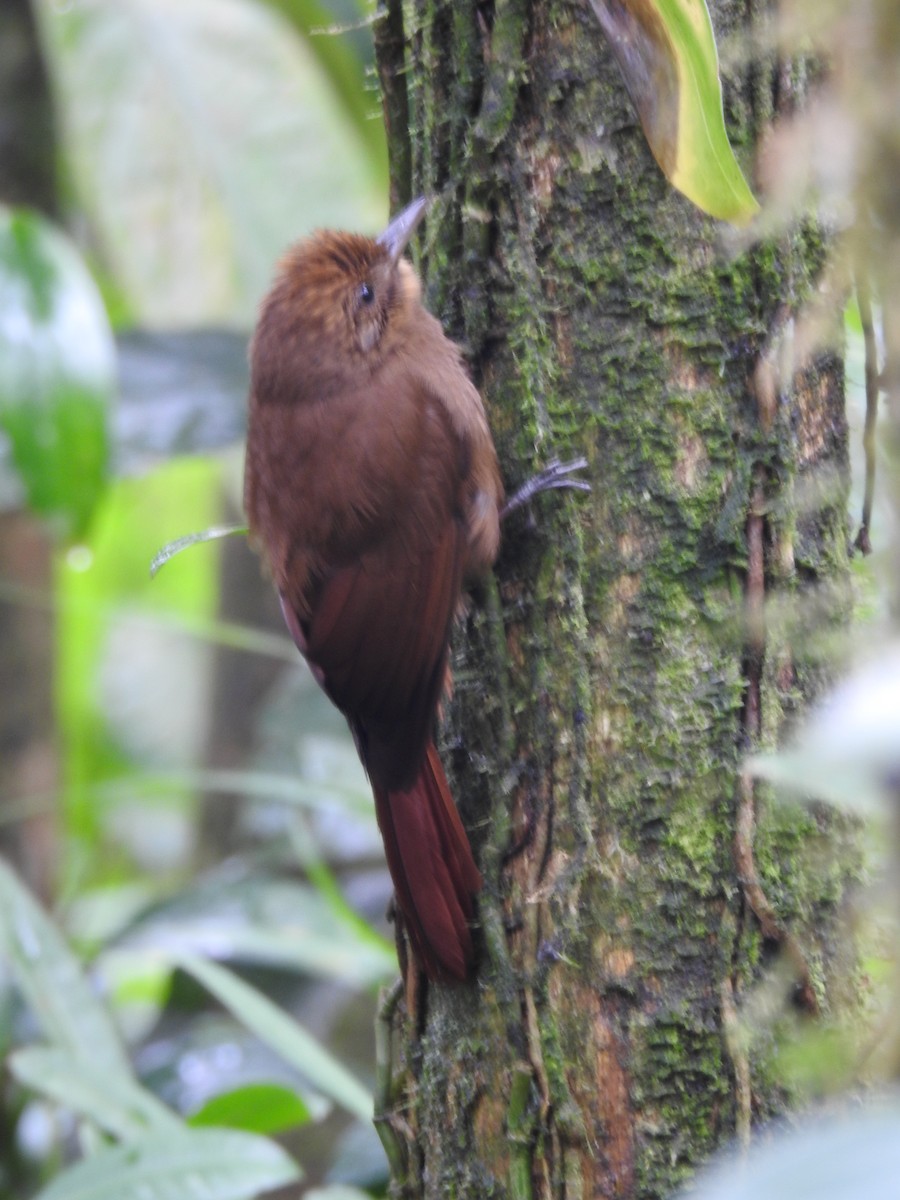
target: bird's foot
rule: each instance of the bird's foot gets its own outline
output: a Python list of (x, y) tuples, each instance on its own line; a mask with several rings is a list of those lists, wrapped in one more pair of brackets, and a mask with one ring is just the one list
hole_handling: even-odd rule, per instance
[(500, 511), (501, 521), (513, 512), (527, 504), (540, 493), (551, 490), (564, 489), (578, 490), (586, 492), (591, 491), (591, 484), (585, 480), (571, 477), (577, 472), (586, 468), (588, 464), (584, 456), (567, 463), (562, 463), (557, 459), (552, 460), (544, 469), (523, 484), (507, 501)]

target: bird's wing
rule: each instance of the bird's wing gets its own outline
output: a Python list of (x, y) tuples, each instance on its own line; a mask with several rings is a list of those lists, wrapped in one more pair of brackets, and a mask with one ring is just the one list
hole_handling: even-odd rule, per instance
[[(458, 604), (468, 551), (463, 501), (469, 450), (451, 423), (443, 406), (408, 377), (390, 393), (372, 393), (364, 411), (382, 414), (378, 424), (368, 423), (365, 439), (350, 423), (342, 445), (340, 489), (335, 488), (334, 510), (339, 510), (342, 536), (323, 537), (310, 553), (295, 549), (279, 582), (290, 628), (325, 691), (350, 720), (366, 768), (378, 787), (409, 786), (416, 776), (429, 739), (446, 674), (450, 630)], [(316, 474), (314, 461), (304, 481), (308, 489), (326, 488), (333, 480)]]
[[(350, 720), (366, 767), (374, 782), (385, 787), (410, 785), (417, 772), (428, 741), (446, 675), (449, 635), (461, 588), (465, 537), (461, 523), (450, 515), (426, 546), (410, 547), (407, 539), (395, 533), (351, 565), (330, 572), (319, 590), (309, 619), (287, 621), (324, 690)], [(285, 608), (290, 609), (289, 599), (282, 597)]]

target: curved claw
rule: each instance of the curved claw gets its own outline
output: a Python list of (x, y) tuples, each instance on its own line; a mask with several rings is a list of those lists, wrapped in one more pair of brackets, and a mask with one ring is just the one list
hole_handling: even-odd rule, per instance
[(584, 456), (563, 464), (557, 459), (552, 459), (543, 470), (524, 483), (507, 501), (500, 512), (500, 520), (505, 519), (509, 514), (528, 503), (541, 492), (558, 489), (570, 489), (591, 492), (591, 485), (587, 480), (570, 478), (573, 474), (586, 468), (588, 464)]

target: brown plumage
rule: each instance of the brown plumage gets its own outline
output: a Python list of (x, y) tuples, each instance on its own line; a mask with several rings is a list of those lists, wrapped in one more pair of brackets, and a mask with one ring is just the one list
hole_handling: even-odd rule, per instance
[(347, 718), (373, 790), (398, 906), (420, 965), (434, 978), (465, 978), (472, 966), (473, 897), (481, 881), (432, 739), (437, 709), (448, 678), (448, 640), (465, 581), (489, 568), (497, 554), (502, 485), (482, 402), (454, 345), (421, 304), (419, 279), (401, 255), (426, 206), (421, 199), (399, 215), (378, 239), (333, 232), (321, 232), (290, 249), (262, 309), (251, 351), (251, 393), (245, 476), (245, 503), (249, 524), (278, 589), (288, 627), (324, 690)]

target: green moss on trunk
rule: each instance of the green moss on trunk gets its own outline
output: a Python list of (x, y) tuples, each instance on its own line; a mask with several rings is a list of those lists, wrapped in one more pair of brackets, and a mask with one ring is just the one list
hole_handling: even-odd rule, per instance
[[(822, 259), (812, 232), (729, 259), (721, 251), (718, 229), (668, 186), (651, 158), (589, 7), (497, 0), (493, 7), (416, 0), (407, 7), (414, 188), (438, 196), (426, 233), (423, 265), (428, 302), (466, 349), (485, 397), (507, 482), (515, 486), (553, 455), (587, 454), (592, 495), (554, 493), (508, 522), (498, 567), (456, 639), (454, 694), (443, 735), (445, 758), (484, 871), (482, 965), (472, 986), (428, 992), (421, 1031), (406, 1029), (411, 1196), (664, 1197), (736, 1129), (738, 1083), (723, 1029), (721, 993), (726, 980), (740, 1003), (769, 953), (742, 893), (733, 858), (739, 768), (747, 746), (748, 661), (761, 662), (761, 735), (770, 743), (821, 684), (823, 661), (803, 615), (774, 622), (762, 652), (745, 628), (750, 498), (762, 479), (768, 598), (815, 606), (817, 629), (847, 620), (846, 452), (840, 362), (827, 358), (799, 380), (771, 422), (760, 422), (753, 373), (783, 312), (802, 304)], [(765, 806), (757, 836), (758, 869), (770, 898), (810, 962), (811, 979), (827, 1006), (831, 947), (850, 866), (831, 856), (828, 871), (811, 870), (810, 847), (830, 855), (829, 819)], [(738, 144), (773, 113), (774, 78), (761, 64), (729, 81), (725, 108)], [(767, 1029), (759, 1035), (754, 1097), (762, 1116), (786, 1103), (764, 1053), (775, 1042)], [(746, 7), (730, 1), (711, 6), (718, 33), (734, 28)]]

